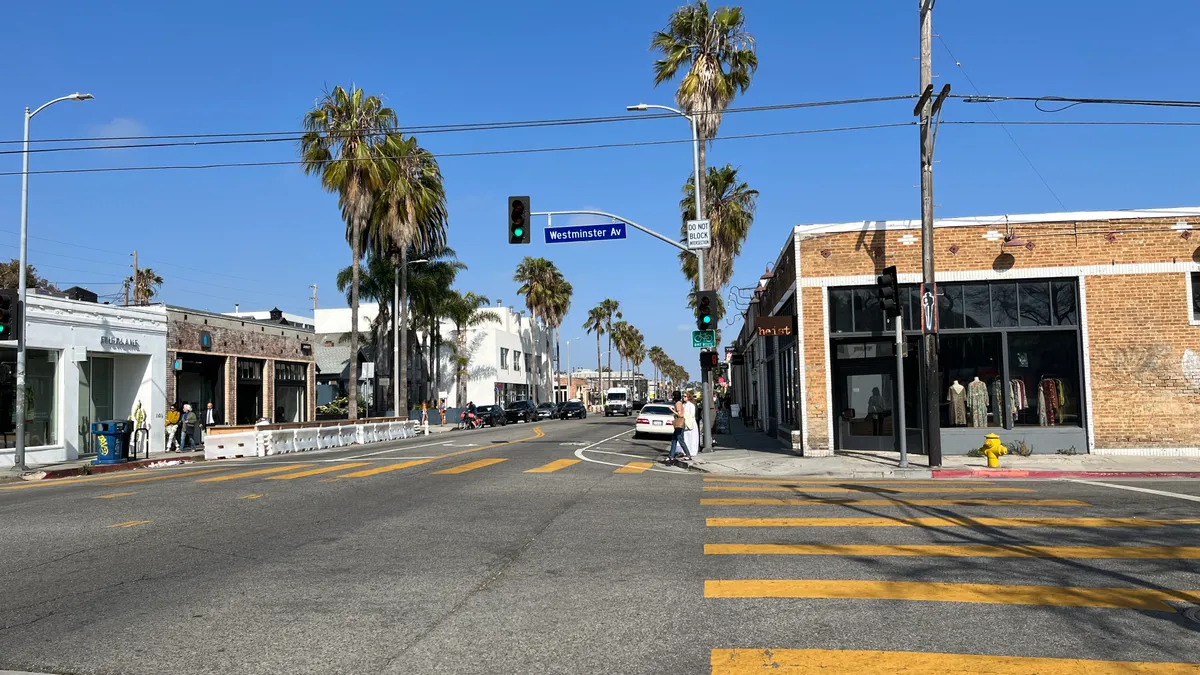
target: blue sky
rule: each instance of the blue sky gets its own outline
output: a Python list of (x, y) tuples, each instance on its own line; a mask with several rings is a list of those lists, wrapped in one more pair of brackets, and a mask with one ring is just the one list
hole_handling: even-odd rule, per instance
[[(21, 138), (21, 109), (76, 90), (94, 93), (96, 101), (58, 104), (34, 119), (34, 138), (293, 130), (325, 86), (354, 84), (386, 98), (405, 126), (622, 114), (627, 103), (673, 103), (673, 87), (653, 88), (648, 39), (679, 3), (675, 0), (608, 2), (346, 2), (337, 8), (314, 2), (63, 2), (6, 4), (0, 60), (7, 65), (0, 93), (0, 141)], [(296, 313), (310, 313), (309, 284), (319, 284), (322, 306), (343, 305), (332, 279), (350, 260), (335, 200), (295, 166), (33, 176), (31, 184), (30, 261), (53, 280), (115, 293), (134, 249), (166, 279), (162, 297), (168, 302), (219, 311), (277, 306)], [(616, 212), (665, 233), (677, 233), (680, 190), (692, 168), (687, 144), (540, 154), (443, 159), (450, 204), (452, 245), (469, 267), (457, 285), (508, 304), (518, 301), (510, 274), (523, 255), (546, 255), (558, 264), (577, 291), (561, 337), (585, 337), (572, 351), (573, 365), (587, 365), (595, 346), (580, 328), (588, 308), (605, 297), (614, 297), (647, 338), (695, 372), (685, 283), (671, 248), (635, 232), (626, 242), (506, 245), (505, 195), (530, 194), (534, 210), (587, 208)], [(1192, 30), (1200, 20), (1198, 3), (1049, 0), (1032, 4), (939, 0), (935, 15), (934, 72), (957, 93), (974, 93), (963, 72), (985, 93), (1198, 99)], [(1000, 127), (946, 125), (939, 133), (936, 200), (939, 216), (1176, 206), (1199, 204), (1192, 148), (1200, 128), (1010, 127), (1010, 131), (1051, 188), (1045, 186)], [(776, 256), (792, 224), (919, 216), (916, 128), (904, 128), (715, 142), (709, 164), (732, 163), (761, 194), (757, 219), (736, 268), (734, 284), (749, 286)], [(916, 1), (849, 0), (831, 3), (751, 0), (744, 4), (762, 65), (738, 107), (910, 93), (917, 89)], [(687, 123), (672, 119), (538, 129), (418, 135), (422, 145), (441, 153), (687, 138)], [(108, 148), (33, 156), (32, 169), (294, 160), (294, 143), (127, 150)], [(720, 133), (727, 135), (910, 121), (912, 102), (728, 115)], [(1002, 120), (1194, 120), (1195, 110), (1081, 107), (1051, 116), (1022, 103), (993, 104)], [(17, 257), (20, 177), (0, 175), (0, 257)], [(985, 107), (951, 102), (944, 112), (947, 120), (994, 120)], [(20, 170), (20, 156), (3, 154), (0, 173)]]

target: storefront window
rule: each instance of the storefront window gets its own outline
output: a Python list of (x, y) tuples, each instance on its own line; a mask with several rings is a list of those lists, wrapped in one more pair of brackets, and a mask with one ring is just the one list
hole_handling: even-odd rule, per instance
[(1003, 401), (1001, 337), (998, 333), (946, 335), (940, 338), (939, 364), (942, 375), (940, 395), (943, 402), (942, 427), (981, 427), (1004, 426)]
[(1192, 272), (1190, 276), (1191, 294), (1192, 320), (1200, 322), (1200, 272)]
[(307, 409), (306, 405), (307, 383), (307, 365), (302, 363), (282, 362), (275, 362), (275, 414), (273, 419), (274, 423), (293, 423), (305, 421)]
[(779, 369), (782, 398), (781, 420), (783, 424), (793, 428), (795, 423), (795, 354), (796, 342), (793, 336), (789, 342), (780, 346), (779, 356), (776, 361), (779, 365)]
[(1020, 323), (1021, 327), (1034, 326), (1046, 326), (1051, 325), (1049, 282), (1043, 281), (1039, 282), (1019, 282), (1018, 287), (1019, 291)]
[[(60, 352), (31, 349), (27, 351), (25, 402), (25, 443), (27, 447), (54, 445), (58, 443), (57, 370)], [(0, 442), (4, 448), (14, 448), (16, 428), (16, 350), (3, 348), (0, 352)]]
[(1014, 332), (1008, 336), (1009, 364), (1011, 403), (1015, 426), (1082, 426), (1078, 357), (1078, 335), (1075, 331)]

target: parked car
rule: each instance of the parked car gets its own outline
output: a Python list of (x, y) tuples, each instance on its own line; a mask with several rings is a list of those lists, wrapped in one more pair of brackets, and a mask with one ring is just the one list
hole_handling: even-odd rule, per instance
[(514, 401), (505, 411), (505, 415), (508, 422), (515, 423), (523, 421), (529, 423), (536, 421), (538, 417), (536, 405), (531, 401)]
[(647, 404), (641, 409), (636, 420), (634, 438), (641, 438), (647, 436), (656, 436), (669, 437), (674, 433), (673, 422), (674, 417), (670, 407), (662, 404)]
[(632, 411), (636, 412), (640, 410), (649, 402), (643, 399), (636, 399), (632, 401), (631, 407)]
[(536, 411), (537, 419), (556, 419), (559, 415), (559, 407), (556, 403), (544, 402), (539, 404), (538, 405)]
[(561, 419), (586, 419), (587, 415), (586, 407), (579, 401), (568, 401), (562, 405), (559, 411), (559, 415)]
[(477, 413), (483, 424), (490, 427), (503, 426), (507, 425), (506, 411), (500, 404), (494, 405), (477, 406)]

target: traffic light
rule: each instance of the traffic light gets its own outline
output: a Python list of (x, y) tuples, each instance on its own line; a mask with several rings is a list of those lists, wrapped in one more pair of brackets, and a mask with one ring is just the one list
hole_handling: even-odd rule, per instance
[(718, 365), (718, 354), (714, 351), (700, 351), (700, 366), (702, 372), (707, 372), (717, 367)]
[(716, 318), (714, 313), (716, 309), (717, 299), (717, 294), (713, 291), (695, 291), (696, 309), (696, 324), (698, 329), (703, 330), (713, 330), (716, 326)]
[(880, 306), (886, 316), (898, 317), (901, 313), (898, 284), (898, 274), (896, 265), (884, 268), (877, 278), (877, 285)]
[(509, 196), (508, 201), (508, 240), (510, 244), (529, 244), (531, 240), (530, 235), (530, 198), (526, 196)]
[(20, 330), (20, 312), (19, 293), (17, 289), (0, 289), (0, 341), (19, 340)]

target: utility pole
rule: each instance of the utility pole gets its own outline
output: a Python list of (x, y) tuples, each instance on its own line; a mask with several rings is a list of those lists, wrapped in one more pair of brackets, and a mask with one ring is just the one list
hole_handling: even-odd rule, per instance
[(318, 308), (318, 286), (315, 284), (310, 285), (312, 292), (311, 299), (313, 304), (314, 318), (315, 322), (315, 313)]
[(922, 328), (923, 347), (922, 354), (922, 368), (926, 391), (926, 418), (924, 427), (924, 447), (929, 467), (940, 467), (942, 463), (940, 431), (940, 386), (937, 329), (935, 318), (937, 297), (935, 277), (934, 256), (933, 177), (933, 112), (931, 52), (931, 23), (934, 0), (918, 0), (920, 13), (920, 96), (919, 111), (920, 118), (921, 204), (922, 228), (921, 232), (923, 293), (921, 298), (923, 315)]

